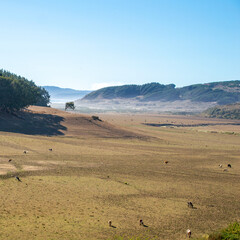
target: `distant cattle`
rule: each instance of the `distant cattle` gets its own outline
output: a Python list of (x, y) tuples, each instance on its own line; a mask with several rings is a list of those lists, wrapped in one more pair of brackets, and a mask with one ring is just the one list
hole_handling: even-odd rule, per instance
[(231, 164), (228, 164), (228, 167), (231, 168)]
[(52, 151), (54, 149), (50, 148), (49, 151)]
[(11, 162), (12, 160), (13, 159), (9, 159), (8, 162)]
[(170, 162), (168, 161), (164, 161), (165, 164), (168, 164)]
[(193, 208), (193, 203), (191, 202), (187, 202), (189, 208)]
[(190, 238), (191, 236), (191, 230), (189, 229), (187, 229), (186, 233), (186, 237)]
[(20, 182), (22, 182), (20, 178), (18, 176), (15, 177), (16, 179), (17, 180)]
[(24, 149), (23, 153), (26, 154), (29, 152), (25, 150)]

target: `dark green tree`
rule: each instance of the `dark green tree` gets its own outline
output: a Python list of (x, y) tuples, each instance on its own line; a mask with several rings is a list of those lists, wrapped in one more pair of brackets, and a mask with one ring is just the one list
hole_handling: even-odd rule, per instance
[(48, 105), (50, 102), (50, 96), (48, 92), (45, 88), (40, 87), (38, 88), (39, 94), (39, 99), (38, 97), (37, 101), (35, 105), (40, 106), (48, 106)]
[(34, 82), (21, 77), (4, 70), (0, 70), (0, 111), (11, 112), (17, 111), (29, 106), (32, 105), (47, 106), (50, 100), (50, 97), (47, 91), (43, 88), (36, 86)]

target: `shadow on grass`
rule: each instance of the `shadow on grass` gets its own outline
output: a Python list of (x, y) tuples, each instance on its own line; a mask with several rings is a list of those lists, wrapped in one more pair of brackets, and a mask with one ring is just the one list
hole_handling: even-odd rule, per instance
[(66, 126), (61, 125), (61, 122), (64, 121), (64, 118), (59, 116), (48, 114), (42, 114), (27, 112), (18, 112), (17, 114), (13, 114), (1, 113), (0, 111), (0, 131), (18, 133), (26, 134), (31, 135), (41, 135), (50, 136), (59, 135), (63, 135), (65, 134), (60, 131), (63, 130), (67, 130)]

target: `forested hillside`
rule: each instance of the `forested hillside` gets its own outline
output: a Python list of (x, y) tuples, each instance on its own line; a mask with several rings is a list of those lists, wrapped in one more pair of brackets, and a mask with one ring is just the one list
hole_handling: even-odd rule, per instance
[(96, 91), (92, 92), (84, 97), (83, 100), (105, 99), (128, 98), (133, 98), (137, 99), (141, 101), (166, 101), (185, 100), (189, 100), (199, 102), (216, 102), (219, 104), (223, 104), (234, 103), (240, 101), (240, 83), (239, 79), (234, 81), (217, 82), (202, 84), (197, 84), (184, 87), (180, 88), (176, 88), (174, 84), (165, 85), (158, 83), (152, 83), (141, 85), (127, 85), (112, 87), (103, 88)]
[(129, 98), (144, 97), (145, 100), (152, 98), (154, 99), (155, 95), (159, 95), (158, 98), (167, 100), (174, 99), (178, 98), (178, 94), (176, 94), (175, 88), (174, 84), (167, 85), (163, 85), (158, 83), (148, 83), (150, 84), (138, 85), (128, 85), (109, 87), (103, 88), (96, 91), (94, 91), (90, 93), (84, 97), (85, 100), (89, 100), (97, 98), (109, 99), (120, 98)]
[(11, 112), (17, 111), (30, 105), (47, 106), (50, 100), (50, 96), (44, 88), (36, 86), (36, 84), (32, 81), (30, 81), (25, 78), (9, 72), (4, 70), (0, 70), (0, 111)]
[(236, 103), (234, 104), (218, 106), (211, 108), (210, 108), (203, 112), (203, 114), (205, 117), (216, 118), (233, 119), (240, 119), (240, 103)]

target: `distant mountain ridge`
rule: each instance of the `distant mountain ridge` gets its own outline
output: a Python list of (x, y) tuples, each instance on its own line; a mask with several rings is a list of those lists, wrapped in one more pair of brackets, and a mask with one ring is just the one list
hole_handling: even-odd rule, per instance
[(174, 84), (165, 85), (155, 82), (142, 85), (128, 85), (109, 87), (103, 88), (92, 92), (86, 95), (82, 100), (88, 100), (121, 99), (133, 99), (141, 101), (170, 101), (185, 100), (189, 100), (197, 102), (216, 102), (219, 104), (225, 104), (234, 103), (240, 101), (240, 80), (234, 80), (230, 81), (216, 82), (201, 84), (196, 84), (180, 88), (176, 88)]
[(51, 97), (51, 102), (61, 102), (72, 101), (83, 97), (91, 92), (92, 91), (84, 90), (77, 90), (69, 88), (62, 88), (54, 86), (43, 86), (43, 88), (47, 90), (49, 93)]

